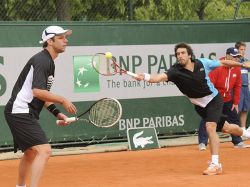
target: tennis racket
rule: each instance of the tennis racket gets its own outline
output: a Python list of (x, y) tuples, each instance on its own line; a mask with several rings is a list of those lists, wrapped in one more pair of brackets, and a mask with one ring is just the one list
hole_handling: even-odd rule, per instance
[[(63, 121), (70, 122), (82, 121), (90, 123), (98, 127), (103, 127), (103, 128), (107, 127), (111, 127), (115, 125), (119, 120), (121, 118), (122, 112), (122, 107), (119, 101), (113, 98), (104, 98), (95, 102), (89, 109), (77, 116), (68, 118), (65, 120), (57, 120), (56, 123), (59, 124)], [(88, 116), (88, 120), (87, 118), (86, 116)]]
[(130, 75), (130, 76), (134, 77), (138, 77), (138, 75), (136, 74), (121, 68), (117, 63), (115, 57), (114, 58), (110, 52), (110, 55), (112, 56), (107, 57), (105, 53), (97, 53), (93, 56), (92, 61), (92, 65), (93, 67), (96, 71), (98, 73), (105, 76), (111, 76), (117, 74), (117, 73)]

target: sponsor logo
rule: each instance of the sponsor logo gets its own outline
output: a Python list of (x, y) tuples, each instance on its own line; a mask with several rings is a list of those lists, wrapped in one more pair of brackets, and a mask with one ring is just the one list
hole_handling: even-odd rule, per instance
[(147, 145), (149, 144), (153, 144), (154, 142), (150, 139), (152, 139), (152, 136), (148, 137), (140, 137), (144, 132), (145, 131), (141, 131), (139, 132), (135, 134), (134, 134), (133, 138), (133, 142), (136, 149), (137, 148), (140, 146), (142, 148), (143, 148)]
[(91, 59), (92, 61), (92, 56), (89, 56), (83, 55), (81, 56), (74, 56), (73, 59), (73, 63), (74, 83), (74, 92), (78, 93), (81, 92), (98, 92), (100, 91), (100, 87), (99, 74), (92, 68)]

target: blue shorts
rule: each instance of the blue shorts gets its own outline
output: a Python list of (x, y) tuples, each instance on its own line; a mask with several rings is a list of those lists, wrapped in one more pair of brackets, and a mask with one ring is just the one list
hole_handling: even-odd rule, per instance
[(241, 91), (239, 106), (239, 112), (244, 111), (249, 111), (250, 107), (250, 94), (249, 87), (247, 86), (242, 86)]

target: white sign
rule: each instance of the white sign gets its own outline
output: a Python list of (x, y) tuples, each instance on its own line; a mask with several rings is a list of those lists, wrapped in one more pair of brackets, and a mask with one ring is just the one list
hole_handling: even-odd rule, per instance
[[(96, 74), (96, 80), (99, 82), (95, 90), (88, 89), (91, 85), (91, 81), (84, 81), (84, 73), (88, 70), (84, 67), (77, 67), (78, 60), (85, 59), (98, 52), (105, 52), (110, 51), (122, 65), (126, 65), (130, 71), (141, 72), (157, 73), (166, 71), (170, 66), (176, 62), (176, 59), (174, 55), (174, 44), (167, 44), (165, 45), (131, 45), (109, 46), (81, 46), (77, 47), (71, 46), (67, 47), (66, 51), (55, 60), (56, 67), (55, 78), (51, 91), (62, 96), (66, 97), (72, 101), (83, 101), (96, 100), (107, 96), (119, 99), (144, 98), (155, 97), (177, 96), (182, 95), (173, 83), (169, 83), (150, 84), (143, 81), (139, 82), (127, 75), (116, 75), (107, 77)], [(0, 74), (6, 81), (6, 90), (0, 97), (0, 105), (5, 105), (11, 95), (11, 92), (17, 78), (22, 69), (27, 62), (33, 55), (42, 50), (42, 48), (34, 47), (20, 48), (0, 48), (0, 56), (2, 56), (4, 60), (4, 64), (0, 64)], [(191, 44), (192, 47), (197, 58), (202, 57), (216, 59), (225, 56), (225, 52), (227, 48), (234, 46), (234, 43), (214, 44)], [(246, 58), (250, 56), (250, 51), (247, 50)], [(250, 47), (250, 42), (246, 44)], [(83, 89), (86, 88), (86, 93)], [(3, 89), (2, 85), (0, 88)]]

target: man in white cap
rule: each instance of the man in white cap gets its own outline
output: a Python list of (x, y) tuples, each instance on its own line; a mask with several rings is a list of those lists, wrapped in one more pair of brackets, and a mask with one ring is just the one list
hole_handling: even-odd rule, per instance
[[(44, 106), (56, 117), (59, 119), (65, 119), (68, 117), (56, 108), (55, 103), (61, 104), (65, 108), (67, 112), (74, 114), (77, 110), (73, 103), (63, 97), (50, 92), (50, 89), (53, 83), (55, 67), (54, 61), (59, 54), (64, 52), (68, 42), (67, 37), (73, 32), (70, 30), (65, 30), (61, 27), (57, 26), (50, 26), (43, 30), (41, 43), (44, 49), (40, 52), (31, 57), (23, 69), (17, 80), (12, 91), (11, 97), (5, 108), (5, 117), (12, 134), (14, 142), (14, 149), (15, 153), (19, 148), (24, 153), (19, 165), (17, 187), (25, 187), (26, 179), (29, 175), (29, 171), (31, 171), (30, 187), (37, 187), (45, 166), (51, 154), (51, 147), (48, 142), (47, 138), (39, 123), (39, 114)], [(68, 125), (67, 122), (62, 121), (59, 125)]]

